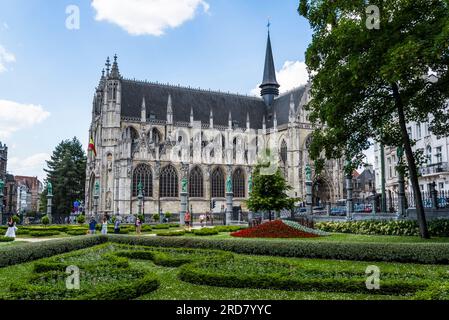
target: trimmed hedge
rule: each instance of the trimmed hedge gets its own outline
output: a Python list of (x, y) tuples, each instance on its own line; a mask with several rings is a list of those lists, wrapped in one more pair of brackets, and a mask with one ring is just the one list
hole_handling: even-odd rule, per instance
[(238, 231), (242, 229), (244, 229), (247, 227), (235, 226), (217, 226), (212, 229), (214, 229), (219, 232), (234, 232)]
[(169, 229), (170, 227), (170, 225), (168, 224), (157, 224), (159, 225), (152, 226), (152, 228), (157, 230), (164, 229)]
[(18, 264), (53, 256), (59, 254), (94, 246), (107, 242), (108, 238), (104, 236), (85, 236), (87, 237), (70, 238), (60, 239), (36, 243), (28, 243), (12, 246), (8, 246), (0, 248), (0, 267), (3, 267)]
[(380, 290), (368, 290), (366, 287), (366, 278), (348, 278), (334, 277), (335, 278), (290, 276), (281, 274), (273, 273), (268, 270), (263, 274), (253, 274), (242, 265), (235, 265), (235, 272), (225, 272), (220, 270), (215, 261), (211, 262), (203, 262), (184, 265), (181, 269), (178, 275), (181, 280), (192, 283), (202, 285), (236, 288), (251, 288), (262, 289), (291, 290), (352, 293), (389, 294), (395, 295), (412, 294), (427, 288), (427, 284), (420, 281), (382, 280)]
[(73, 230), (67, 231), (65, 232), (69, 235), (75, 236), (86, 235), (88, 231), (88, 229), (75, 229)]
[(196, 229), (192, 230), (193, 234), (197, 235), (198, 236), (205, 236), (216, 235), (220, 232), (219, 231), (213, 228), (203, 228), (201, 229)]
[(49, 230), (47, 231), (32, 231), (28, 234), (32, 237), (45, 237), (58, 235), (61, 233), (58, 231)]
[[(407, 236), (419, 236), (419, 229), (417, 221), (409, 220), (370, 220), (368, 221), (358, 221), (336, 222), (320, 222), (315, 224), (316, 228), (329, 232), (348, 233), (370, 235), (384, 235)], [(432, 236), (441, 236), (445, 237), (449, 236), (449, 219), (439, 219), (430, 221), (428, 223), (429, 234)]]
[(185, 235), (186, 232), (184, 231), (169, 231), (165, 232), (161, 232), (157, 234), (157, 236), (170, 237), (177, 236), (181, 236)]
[(136, 245), (163, 247), (190, 248), (218, 249), (243, 254), (309, 258), (368, 261), (377, 261), (430, 264), (449, 264), (449, 244), (441, 243), (356, 243), (313, 241), (280, 241), (247, 240), (241, 239), (237, 240), (227, 239), (198, 239), (190, 237), (180, 238), (145, 237), (147, 238), (115, 235), (107, 238), (112, 242)]
[(0, 242), (11, 242), (15, 240), (15, 238), (6, 237), (4, 236), (0, 236)]

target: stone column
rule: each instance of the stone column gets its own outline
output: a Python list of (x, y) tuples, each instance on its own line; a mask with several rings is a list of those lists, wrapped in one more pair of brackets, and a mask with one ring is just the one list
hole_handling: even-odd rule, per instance
[(398, 216), (401, 217), (405, 217), (406, 213), (405, 198), (405, 189), (404, 174), (399, 169), (398, 176)]
[(225, 225), (230, 225), (233, 209), (233, 193), (231, 192), (227, 192), (226, 195), (226, 218), (225, 216), (226, 221)]
[(309, 164), (307, 164), (305, 168), (305, 172), (306, 182), (305, 180), (306, 188), (306, 212), (307, 214), (311, 214), (313, 213), (312, 206), (312, 184), (313, 186), (312, 177), (311, 168)]
[(346, 180), (347, 200), (346, 199), (347, 206), (347, 218), (348, 220), (352, 220), (352, 216), (354, 211), (353, 202), (353, 189), (352, 180), (352, 176), (351, 174), (346, 176)]
[(48, 194), (47, 197), (47, 216), (49, 219), (51, 225), (52, 219), (52, 200), (53, 196), (52, 194)]
[(437, 210), (438, 208), (438, 193), (436, 189), (436, 183), (434, 182), (432, 182), (430, 186), (431, 187), (430, 189), (432, 204), (432, 208), (433, 210)]
[(94, 196), (94, 216), (95, 220), (99, 221), (98, 220), (98, 208), (99, 196), (100, 195), (96, 194)]
[[(185, 224), (184, 216), (188, 209), (188, 196), (189, 198), (188, 189), (188, 181), (187, 177), (188, 171), (188, 167), (186, 168), (184, 167), (182, 171), (184, 176), (182, 179), (181, 184), (181, 191), (180, 195), (181, 199), (180, 206), (180, 222), (181, 226)], [(192, 225), (193, 217), (191, 212), (190, 211), (191, 218), (190, 223), (191, 221), (191, 227)]]

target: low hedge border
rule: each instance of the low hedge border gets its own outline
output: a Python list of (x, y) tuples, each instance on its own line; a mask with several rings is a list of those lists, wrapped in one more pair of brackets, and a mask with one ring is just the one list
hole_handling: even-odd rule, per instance
[(32, 237), (47, 237), (51, 236), (60, 235), (60, 232), (55, 230), (50, 230), (46, 231), (33, 231), (29, 232), (29, 235)]
[(108, 241), (107, 236), (87, 236), (85, 237), (67, 238), (35, 243), (26, 243), (13, 246), (7, 246), (0, 249), (0, 267), (4, 267), (8, 266), (32, 261), (53, 256), (59, 254), (90, 247), (104, 243)]
[(15, 240), (15, 238), (8, 237), (2, 236), (0, 236), (0, 242), (11, 242)]
[(114, 235), (108, 236), (109, 241), (119, 243), (137, 245), (161, 247), (190, 248), (216, 249), (245, 254), (291, 257), (346, 260), (367, 261), (376, 261), (410, 263), (433, 264), (449, 264), (449, 244), (441, 243), (434, 243), (430, 244), (420, 243), (355, 243), (335, 242), (313, 241), (290, 241), (274, 240), (270, 241), (250, 240), (241, 239), (237, 240), (229, 239), (209, 239), (158, 237), (146, 237), (148, 238)]
[(385, 280), (381, 281), (380, 290), (368, 290), (366, 286), (366, 279), (362, 278), (354, 278), (350, 279), (338, 278), (298, 278), (268, 274), (261, 275), (249, 274), (229, 273), (207, 270), (203, 268), (205, 262), (185, 265), (181, 268), (178, 275), (181, 280), (194, 284), (235, 288), (252, 288), (263, 289), (312, 291), (354, 293), (364, 293), (388, 295), (400, 295), (415, 294), (417, 291), (426, 289), (428, 284), (416, 281), (409, 281)]

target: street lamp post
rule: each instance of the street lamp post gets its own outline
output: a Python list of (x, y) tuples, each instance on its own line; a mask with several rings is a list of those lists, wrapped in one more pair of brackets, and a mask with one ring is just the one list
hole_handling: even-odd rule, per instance
[(94, 201), (94, 216), (96, 220), (98, 217), (98, 204), (100, 193), (100, 185), (98, 181), (95, 184)]
[(47, 184), (47, 217), (49, 218), (50, 224), (52, 221), (52, 207), (53, 189), (52, 184), (53, 183), (49, 182)]
[(4, 186), (4, 182), (1, 178), (0, 180), (0, 225), (2, 225), (3, 219), (3, 201), (4, 193), (3, 195)]
[(306, 210), (307, 214), (311, 215), (312, 213), (312, 183), (313, 185), (312, 178), (312, 173), (311, 168), (309, 164), (308, 163), (305, 167), (305, 171), (306, 181), (305, 180), (306, 188)]

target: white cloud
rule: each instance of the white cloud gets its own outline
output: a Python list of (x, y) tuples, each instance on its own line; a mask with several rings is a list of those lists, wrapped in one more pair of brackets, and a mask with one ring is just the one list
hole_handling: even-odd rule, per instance
[(46, 165), (46, 161), (50, 160), (51, 156), (46, 153), (39, 153), (30, 156), (26, 158), (20, 159), (16, 157), (10, 158), (8, 161), (8, 172), (14, 175), (31, 176), (37, 176), (42, 182), (46, 175), (43, 170)]
[(150, 35), (159, 36), (163, 35), (165, 30), (169, 28), (175, 28), (187, 21), (193, 19), (198, 7), (202, 7), (205, 13), (209, 10), (209, 4), (203, 0), (129, 0), (125, 1), (121, 0), (92, 0), (92, 6), (97, 12), (95, 20), (100, 21), (107, 21), (118, 25), (132, 35)]
[(44, 110), (41, 105), (23, 104), (11, 101), (4, 100), (0, 100), (0, 138), (7, 138), (13, 133), (17, 131), (31, 127), (36, 124), (40, 123), (50, 116), (50, 113)]
[[(295, 88), (306, 84), (309, 78), (306, 64), (304, 62), (296, 61), (286, 61), (283, 66), (281, 70), (276, 72), (277, 80), (280, 85), (280, 93), (286, 92)], [(258, 86), (251, 91), (251, 95), (260, 96), (260, 89)]]
[(6, 66), (7, 64), (15, 62), (16, 60), (15, 56), (11, 53), (6, 50), (1, 44), (0, 46), (0, 73), (4, 72), (7, 70)]

